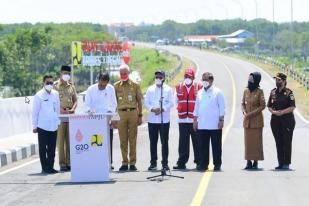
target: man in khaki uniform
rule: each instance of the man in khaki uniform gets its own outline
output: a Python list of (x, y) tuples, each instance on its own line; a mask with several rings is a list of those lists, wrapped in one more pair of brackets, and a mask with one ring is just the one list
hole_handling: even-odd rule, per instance
[[(60, 104), (60, 114), (73, 114), (77, 106), (77, 96), (75, 88), (72, 83), (69, 82), (70, 78), (71, 66), (62, 66), (60, 73), (60, 79), (54, 83), (54, 89), (59, 92)], [(69, 128), (67, 122), (61, 122), (61, 123), (58, 129), (58, 136), (57, 134), (59, 159), (60, 171), (70, 171), (70, 156), (69, 133)]]
[[(138, 125), (141, 125), (142, 121), (142, 93), (139, 85), (129, 79), (129, 65), (121, 65), (119, 69), (120, 69), (120, 80), (114, 84), (116, 95), (118, 107), (118, 111), (120, 118), (118, 125), (119, 134), (120, 138), (120, 144), (122, 155), (122, 165), (118, 171), (126, 171), (129, 169), (132, 171), (136, 171), (137, 169), (135, 165), (136, 163), (136, 149), (137, 129)], [(130, 151), (129, 152), (129, 161), (128, 158), (128, 142)]]

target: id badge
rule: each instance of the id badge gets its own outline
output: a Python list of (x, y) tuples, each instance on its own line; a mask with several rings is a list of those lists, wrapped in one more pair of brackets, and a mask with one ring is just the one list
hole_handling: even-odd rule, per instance
[(128, 96), (128, 101), (131, 101), (129, 102), (133, 101), (132, 95), (130, 93)]

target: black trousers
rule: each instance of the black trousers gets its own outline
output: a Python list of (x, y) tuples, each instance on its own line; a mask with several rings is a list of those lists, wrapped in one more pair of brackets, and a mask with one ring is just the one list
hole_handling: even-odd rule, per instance
[(157, 148), (159, 133), (162, 147), (162, 162), (161, 160), (162, 166), (167, 166), (168, 164), (168, 160), (169, 148), (168, 143), (169, 137), (169, 133), (170, 123), (156, 124), (158, 123), (148, 123), (148, 129), (150, 142), (150, 146), (151, 162), (150, 160), (151, 165), (157, 165), (157, 158), (158, 160), (157, 153)]
[(190, 151), (190, 135), (191, 137), (193, 147), (194, 155), (194, 163), (197, 163), (197, 165), (199, 161), (198, 144), (197, 137), (196, 133), (193, 128), (193, 123), (179, 123), (179, 145), (178, 149), (179, 157), (176, 165), (183, 166), (188, 162)]
[(221, 166), (222, 162), (221, 155), (222, 157), (222, 131), (223, 130), (220, 129), (216, 130), (197, 130), (199, 149), (200, 158), (199, 167), (200, 167), (204, 169), (208, 168), (209, 162), (209, 143), (211, 139), (211, 141), (213, 158), (213, 162), (214, 166)]
[(38, 133), (39, 155), (40, 157), (41, 166), (43, 171), (47, 171), (54, 168), (55, 151), (56, 147), (57, 133), (57, 131), (47, 131), (40, 128), (37, 129)]
[(111, 157), (110, 162), (112, 165), (113, 161), (113, 129), (110, 129), (110, 159)]
[(280, 117), (272, 115), (271, 120), (271, 127), (273, 135), (275, 139), (276, 144), (277, 152), (278, 163), (282, 165), (283, 164), (291, 164), (292, 141), (293, 133), (295, 126), (295, 120), (293, 115), (286, 116), (282, 116)]

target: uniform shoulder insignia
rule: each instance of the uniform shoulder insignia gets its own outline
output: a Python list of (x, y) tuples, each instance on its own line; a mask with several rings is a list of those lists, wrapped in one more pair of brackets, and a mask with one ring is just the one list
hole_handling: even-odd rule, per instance
[(54, 85), (58, 85), (59, 84), (59, 80), (58, 80), (54, 82)]
[(118, 81), (114, 83), (114, 86), (119, 85), (121, 81)]

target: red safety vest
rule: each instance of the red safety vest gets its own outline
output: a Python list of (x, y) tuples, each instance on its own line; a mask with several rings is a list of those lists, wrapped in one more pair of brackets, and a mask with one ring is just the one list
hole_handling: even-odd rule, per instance
[(194, 118), (193, 111), (194, 113), (195, 102), (198, 90), (202, 88), (202, 85), (195, 83), (194, 82), (189, 91), (189, 94), (187, 88), (184, 83), (180, 82), (182, 83), (178, 83), (176, 87), (176, 91), (178, 100), (177, 111), (178, 109), (178, 115), (180, 119), (184, 119), (188, 117), (190, 118)]

